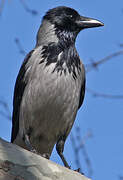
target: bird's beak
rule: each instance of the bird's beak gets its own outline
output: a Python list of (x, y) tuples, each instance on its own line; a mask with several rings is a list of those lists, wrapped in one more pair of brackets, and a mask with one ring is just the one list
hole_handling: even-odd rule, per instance
[(101, 22), (95, 19), (81, 16), (80, 15), (80, 19), (76, 21), (77, 25), (82, 29), (87, 28), (91, 28), (96, 27), (103, 26), (105, 25)]

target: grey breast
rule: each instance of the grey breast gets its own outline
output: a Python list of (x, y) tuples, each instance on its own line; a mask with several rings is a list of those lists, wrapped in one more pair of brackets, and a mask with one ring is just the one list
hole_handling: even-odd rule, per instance
[[(69, 132), (75, 119), (78, 107), (80, 92), (81, 81), (81, 77), (78, 73), (78, 77), (75, 81), (71, 75), (66, 69), (66, 76), (64, 73), (53, 71), (55, 67), (55, 63), (50, 64), (50, 66), (45, 66), (47, 62), (40, 63), (42, 57), (40, 56), (42, 48), (38, 47), (33, 54), (29, 61), (27, 65), (27, 71), (24, 78), (29, 77), (28, 84), (25, 89), (24, 96), (22, 100), (20, 114), (20, 134), (27, 133), (26, 131), (31, 128), (32, 130), (32, 136), (30, 136), (30, 141), (31, 139), (32, 144), (38, 151), (42, 153), (46, 151), (47, 153), (51, 153), (53, 147), (57, 140), (59, 136), (63, 134), (67, 131)], [(21, 129), (25, 131), (26, 132), (21, 132)], [(66, 68), (65, 66), (66, 65), (62, 65)], [(32, 59), (35, 58), (35, 62), (34, 59)]]

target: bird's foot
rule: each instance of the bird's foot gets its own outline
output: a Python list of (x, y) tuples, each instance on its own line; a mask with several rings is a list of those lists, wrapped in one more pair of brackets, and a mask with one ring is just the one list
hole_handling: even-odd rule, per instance
[(81, 174), (82, 175), (84, 175), (83, 171), (82, 173), (79, 167), (78, 169), (74, 170), (75, 171)]
[(80, 173), (80, 168), (77, 169), (73, 170)]
[(34, 154), (40, 155), (40, 156), (45, 158), (48, 159), (50, 158), (50, 154), (46, 153), (41, 154), (41, 153), (38, 152), (34, 149), (32, 149), (31, 152), (36, 153)]
[(67, 168), (79, 173), (83, 175), (85, 174), (82, 172), (81, 172), (80, 168), (74, 170), (70, 168), (72, 167), (71, 166), (67, 167)]
[(41, 156), (47, 159), (51, 158), (50, 157), (50, 154), (48, 153), (43, 153)]
[(32, 148), (30, 151), (33, 153), (40, 155), (39, 154), (36, 150), (37, 149)]

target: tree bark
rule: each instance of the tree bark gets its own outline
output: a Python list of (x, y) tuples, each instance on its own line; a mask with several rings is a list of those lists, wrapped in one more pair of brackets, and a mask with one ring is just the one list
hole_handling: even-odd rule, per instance
[(40, 156), (30, 152), (16, 145), (5, 141), (0, 138), (0, 180), (89, 180), (89, 179), (79, 173), (72, 170), (70, 170), (55, 163)]

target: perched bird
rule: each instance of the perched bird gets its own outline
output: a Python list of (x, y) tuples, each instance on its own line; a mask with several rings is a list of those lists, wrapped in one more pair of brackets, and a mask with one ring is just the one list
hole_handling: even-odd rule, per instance
[(43, 18), (42, 23), (38, 31), (37, 36), (36, 46), (26, 57), (21, 67), (15, 84), (13, 106), (12, 127), (11, 142), (16, 144), (28, 150), (41, 154), (43, 157), (50, 158), (54, 146), (56, 143), (56, 149), (65, 166), (69, 168), (69, 166), (63, 154), (64, 144), (69, 133), (73, 125), (78, 110), (81, 106), (83, 102), (85, 91), (85, 71), (75, 46), (75, 41), (77, 36), (80, 31), (86, 28), (96, 27), (104, 25), (99, 21), (94, 19), (81, 16), (73, 9), (65, 6), (61, 6), (52, 9), (47, 12)]

